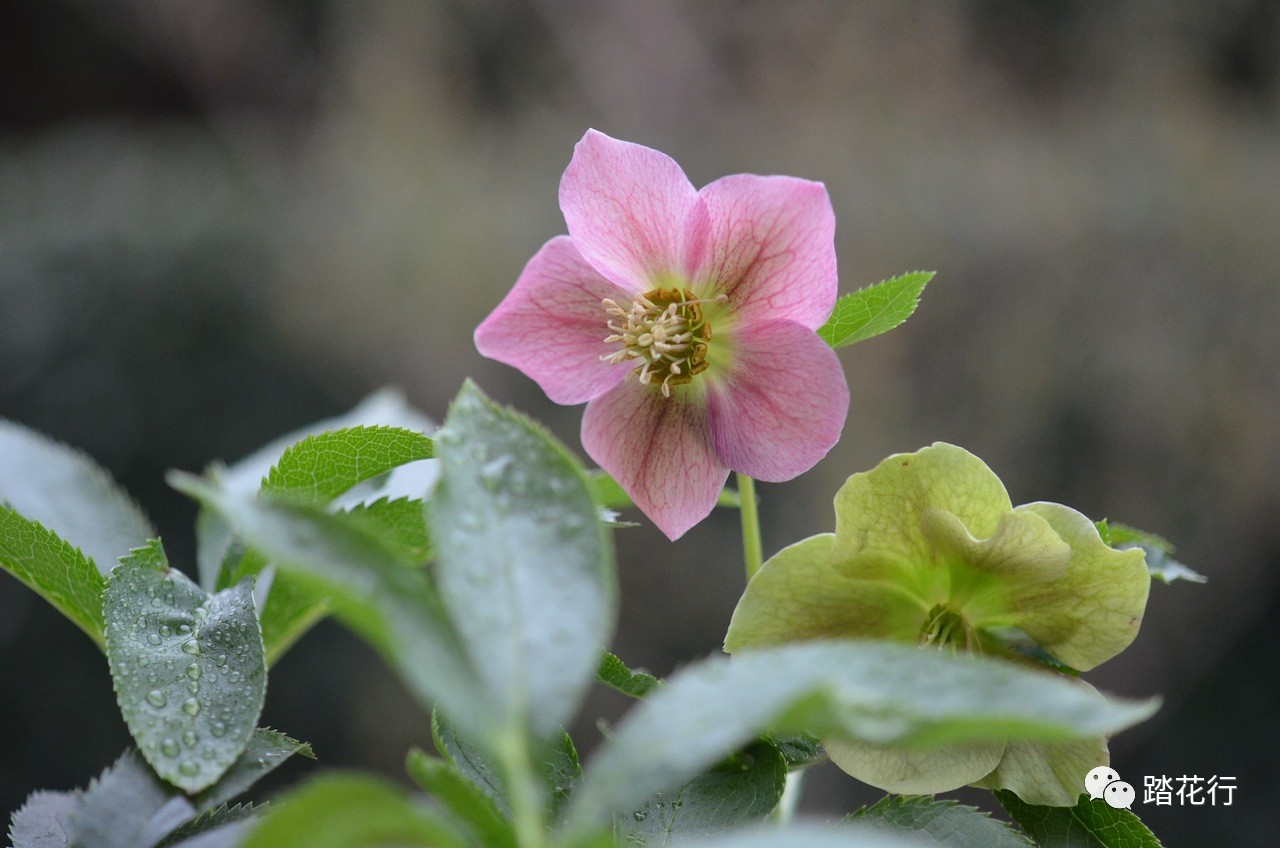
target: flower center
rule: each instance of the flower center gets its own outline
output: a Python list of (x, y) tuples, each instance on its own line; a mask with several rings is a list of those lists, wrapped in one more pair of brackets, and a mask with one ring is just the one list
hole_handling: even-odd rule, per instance
[(979, 635), (961, 614), (946, 604), (936, 604), (929, 612), (919, 634), (919, 644), (950, 648), (954, 652), (961, 650), (982, 653), (982, 645)]
[(606, 325), (612, 333), (603, 341), (622, 345), (616, 352), (600, 356), (608, 364), (634, 363), (635, 368), (627, 377), (636, 376), (645, 386), (657, 382), (664, 397), (671, 397), (671, 386), (690, 383), (694, 376), (707, 369), (707, 348), (712, 336), (711, 326), (704, 317), (701, 305), (726, 300), (725, 294), (713, 299), (697, 299), (691, 290), (677, 288), (657, 288), (638, 296), (627, 309), (612, 299), (604, 299), (602, 303), (609, 318)]

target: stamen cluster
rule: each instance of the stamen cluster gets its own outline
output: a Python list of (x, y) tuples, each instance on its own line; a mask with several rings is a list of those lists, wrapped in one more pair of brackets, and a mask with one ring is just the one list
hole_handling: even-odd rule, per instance
[(627, 377), (636, 376), (642, 384), (648, 385), (659, 379), (663, 397), (670, 397), (672, 385), (686, 384), (709, 366), (706, 360), (707, 346), (712, 336), (711, 325), (704, 319), (701, 304), (717, 301), (697, 299), (688, 289), (657, 288), (640, 295), (626, 310), (610, 297), (601, 302), (610, 317), (606, 325), (612, 333), (603, 341), (623, 344), (618, 351), (600, 357), (611, 365), (632, 361), (637, 366)]

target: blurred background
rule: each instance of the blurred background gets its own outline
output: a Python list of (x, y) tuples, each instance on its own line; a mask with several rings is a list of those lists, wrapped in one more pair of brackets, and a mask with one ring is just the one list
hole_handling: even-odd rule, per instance
[[(1274, 647), (1280, 640), (1280, 285), (1280, 5), (1272, 0), (841, 2), (470, 0), (406, 2), (6, 0), (0, 7), (0, 414), (83, 448), (109, 468), (149, 511), (175, 561), (193, 570), (192, 504), (163, 485), (164, 470), (238, 458), (286, 430), (344, 409), (388, 382), (437, 419), (465, 376), (545, 422), (575, 450), (581, 409), (554, 407), (527, 378), (475, 354), (470, 335), (542, 242), (564, 230), (555, 192), (574, 143), (589, 126), (670, 152), (699, 186), (729, 172), (787, 173), (826, 182), (837, 212), (842, 291), (921, 267), (939, 272), (916, 316), (898, 331), (841, 351), (854, 401), (841, 443), (801, 481), (762, 487), (765, 553), (833, 525), (830, 500), (846, 475), (941, 438), (985, 457), (1018, 501), (1051, 500), (1167, 535), (1209, 584), (1153, 585), (1147, 619), (1133, 648), (1089, 676), (1100, 689), (1166, 698), (1157, 718), (1113, 741), (1113, 765), (1137, 787), (1143, 775), (1235, 776), (1233, 807), (1134, 807), (1172, 845), (1267, 844), (1280, 800), (1280, 697)], [(15, 809), (31, 789), (82, 786), (128, 744), (103, 660), (86, 638), (15, 580), (0, 576), (0, 815)], [(405, 748), (430, 743), (426, 719), (372, 655), (337, 627), (321, 625), (273, 671), (264, 721), (315, 745), (321, 765), (292, 765), (280, 782), (337, 766), (364, 766), (400, 778)], [(743, 581), (736, 515), (722, 512), (672, 546), (649, 526), (618, 532), (623, 605), (617, 653), (660, 674), (718, 648)], [(814, 774), (804, 808), (831, 817), (879, 794), (826, 767)], [(625, 705), (597, 691), (576, 734), (585, 750), (598, 738), (594, 717), (615, 718)]]

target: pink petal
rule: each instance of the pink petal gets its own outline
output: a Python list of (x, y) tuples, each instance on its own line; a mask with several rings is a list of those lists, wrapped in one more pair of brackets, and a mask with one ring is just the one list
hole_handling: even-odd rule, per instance
[(711, 383), (709, 408), (712, 434), (718, 455), (730, 468), (765, 481), (777, 482), (792, 479), (815, 465), (838, 440), (848, 412), (849, 396), (844, 374), (834, 351), (811, 330), (790, 321), (767, 321), (733, 333), (731, 370)]
[(673, 541), (711, 512), (729, 474), (711, 443), (705, 405), (689, 387), (678, 387), (668, 399), (655, 388), (630, 379), (588, 404), (583, 418), (581, 438), (587, 454), (614, 477), (642, 511)]
[(568, 405), (582, 403), (602, 394), (622, 380), (633, 365), (608, 365), (599, 358), (618, 349), (618, 344), (606, 344), (603, 340), (611, 331), (606, 327), (608, 318), (601, 300), (614, 297), (625, 307), (632, 297), (598, 274), (581, 256), (568, 236), (553, 237), (529, 260), (512, 290), (474, 332), (474, 343), (482, 355), (513, 366), (538, 383), (552, 401)]
[(686, 278), (691, 258), (702, 253), (707, 231), (706, 213), (698, 194), (677, 163), (667, 155), (642, 145), (620, 141), (590, 129), (575, 147), (574, 155), (562, 178), (558, 194), (570, 235), (584, 257), (601, 273), (619, 285), (640, 293), (657, 286), (666, 277)]
[(768, 319), (786, 319), (815, 330), (830, 316), (837, 294), (837, 268), (834, 244), (835, 216), (824, 184), (789, 177), (742, 174), (724, 177), (704, 187), (700, 193), (710, 216), (710, 238), (696, 278), (719, 292), (727, 293), (736, 318), (743, 323)]

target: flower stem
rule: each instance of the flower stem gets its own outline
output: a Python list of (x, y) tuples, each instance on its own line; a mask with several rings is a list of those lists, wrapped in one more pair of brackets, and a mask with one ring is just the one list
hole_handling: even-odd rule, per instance
[(543, 819), (542, 800), (539, 796), (534, 769), (530, 756), (528, 735), (522, 727), (514, 727), (511, 731), (503, 735), (498, 752), (501, 764), (509, 789), (513, 823), (517, 845), (521, 848), (544, 848), (546, 841), (545, 823)]
[(741, 473), (736, 474), (740, 499), (740, 509), (746, 577), (748, 584), (761, 567), (763, 561), (756, 492), (753, 478)]

